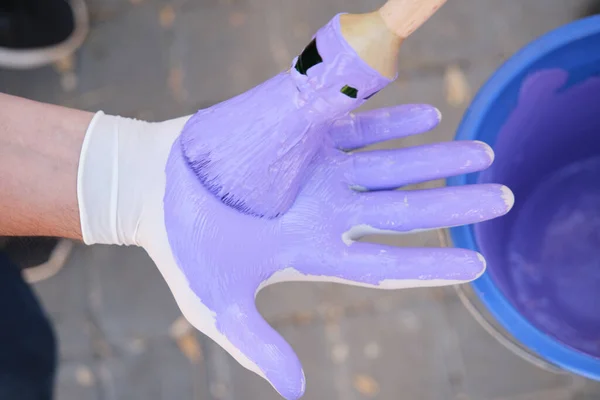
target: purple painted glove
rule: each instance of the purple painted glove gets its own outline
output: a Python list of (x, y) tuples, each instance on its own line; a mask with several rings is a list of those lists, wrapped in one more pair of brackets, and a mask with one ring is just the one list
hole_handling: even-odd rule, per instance
[(82, 149), (78, 185), (83, 237), (86, 243), (136, 244), (144, 247), (161, 271), (184, 315), (194, 326), (217, 342), (244, 366), (268, 380), (285, 399), (298, 399), (304, 392), (305, 382), (301, 366), (291, 347), (262, 319), (255, 306), (255, 296), (263, 286), (280, 281), (326, 281), (386, 289), (446, 285), (474, 280), (484, 271), (485, 263), (480, 254), (460, 249), (407, 249), (354, 241), (364, 234), (378, 232), (396, 233), (473, 223), (504, 215), (513, 204), (512, 192), (499, 185), (485, 185), (416, 191), (393, 191), (403, 185), (481, 170), (492, 164), (492, 149), (479, 142), (455, 142), (404, 149), (349, 154), (342, 152), (376, 142), (424, 132), (439, 124), (439, 112), (431, 106), (409, 105), (352, 116), (347, 113), (389, 82), (372, 70), (339, 40), (336, 19), (323, 29), (291, 69), (240, 96), (188, 117), (156, 124), (97, 114), (90, 126)]
[[(355, 242), (362, 234), (380, 232), (396, 233), (473, 223), (504, 215), (514, 203), (511, 192), (505, 186), (489, 185), (416, 191), (399, 191), (389, 190), (408, 184), (483, 169), (492, 163), (492, 150), (479, 142), (456, 142), (396, 150), (366, 152), (349, 155), (335, 148), (349, 148), (431, 129), (438, 123), (438, 111), (432, 107), (415, 105), (371, 112), (359, 116), (342, 118), (333, 125), (329, 142), (322, 144), (305, 177), (305, 184), (290, 210), (278, 219), (259, 219), (225, 206), (203, 186), (185, 160), (181, 139), (176, 140), (167, 164), (167, 183), (164, 207), (166, 229), (175, 260), (189, 283), (185, 297), (196, 298), (196, 304), (185, 312), (191, 322), (229, 351), (241, 364), (265, 378), (287, 399), (297, 399), (304, 393), (304, 377), (300, 363), (290, 346), (261, 317), (255, 306), (256, 293), (268, 284), (284, 281), (326, 281), (389, 289), (456, 284), (476, 279), (484, 270), (485, 264), (480, 254), (460, 249), (410, 249)], [(357, 192), (353, 186), (377, 191)]]
[(184, 315), (194, 326), (217, 342), (244, 366), (264, 377), (287, 399), (297, 399), (303, 394), (305, 382), (301, 366), (291, 347), (266, 323), (255, 308), (255, 295), (266, 284), (284, 281), (324, 281), (386, 289), (446, 285), (474, 280), (484, 271), (485, 263), (479, 254), (467, 250), (448, 248), (400, 248), (354, 241), (365, 233), (382, 232), (396, 233), (473, 223), (504, 215), (513, 203), (511, 191), (501, 185), (481, 185), (413, 191), (391, 190), (403, 185), (481, 170), (490, 165), (493, 157), (491, 149), (480, 142), (453, 142), (394, 150), (348, 153), (340, 151), (380, 141), (419, 133), (433, 128), (439, 121), (438, 111), (431, 106), (408, 105), (340, 118), (323, 134), (325, 138), (304, 176), (304, 185), (289, 211), (276, 219), (257, 218), (225, 205), (202, 185), (183, 157), (179, 133), (189, 117), (158, 123), (151, 123), (97, 114), (88, 130), (82, 151), (78, 183), (79, 202), (83, 235), (85, 243), (134, 244), (145, 248), (163, 275)]
[(197, 113), (190, 119), (181, 136), (182, 154), (203, 186), (225, 204), (240, 212), (260, 218), (275, 218), (288, 210), (294, 201), (303, 182), (305, 170), (320, 148), (329, 125), (335, 120), (363, 104), (366, 100), (391, 82), (363, 61), (341, 35), (340, 18), (339, 14), (316, 33), (313, 40), (293, 62), (290, 69), (238, 96)]

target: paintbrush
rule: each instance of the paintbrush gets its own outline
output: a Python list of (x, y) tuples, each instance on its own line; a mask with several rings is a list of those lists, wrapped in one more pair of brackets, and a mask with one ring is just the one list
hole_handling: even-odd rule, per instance
[(238, 96), (209, 108), (197, 112), (184, 127), (179, 141), (186, 161), (202, 184), (222, 202), (242, 213), (261, 218), (277, 218), (291, 207), (310, 169), (311, 162), (324, 147), (323, 143), (328, 140), (327, 129), (334, 120), (349, 113), (395, 79), (399, 49), (402, 42), (427, 20), (447, 0), (390, 0), (378, 10), (363, 14), (339, 14), (317, 32), (301, 54), (292, 61), (290, 69)]

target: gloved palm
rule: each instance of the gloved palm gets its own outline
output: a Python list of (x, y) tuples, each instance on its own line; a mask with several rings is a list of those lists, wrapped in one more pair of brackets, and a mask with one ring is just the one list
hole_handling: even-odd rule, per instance
[[(393, 247), (354, 241), (361, 235), (378, 231), (401, 232), (473, 223), (503, 215), (512, 205), (511, 192), (502, 186), (492, 185), (413, 191), (391, 190), (407, 184), (484, 169), (492, 162), (490, 148), (479, 142), (455, 142), (402, 149), (349, 154), (339, 150), (360, 147), (374, 142), (422, 132), (434, 128), (439, 119), (437, 110), (428, 106), (402, 106), (397, 108), (344, 117), (332, 124), (305, 176), (305, 181), (297, 198), (287, 213), (276, 219), (256, 218), (226, 206), (202, 186), (182, 156), (179, 134), (188, 118), (152, 124), (99, 114), (89, 129), (81, 169), (79, 188), (83, 234), (87, 243), (137, 244), (145, 248), (162, 273), (183, 313), (194, 326), (217, 342), (244, 366), (264, 377), (287, 399), (298, 399), (304, 391), (304, 377), (300, 363), (290, 347), (260, 316), (254, 304), (256, 293), (267, 284), (285, 281), (326, 281), (388, 289), (454, 284), (473, 280), (484, 271), (485, 263), (479, 254), (463, 249), (414, 249)], [(118, 132), (116, 161), (101, 174), (107, 155), (107, 130)], [(87, 174), (96, 178), (111, 177), (114, 191), (106, 195), (111, 206), (99, 205), (104, 194), (93, 190), (99, 179), (86, 179)]]

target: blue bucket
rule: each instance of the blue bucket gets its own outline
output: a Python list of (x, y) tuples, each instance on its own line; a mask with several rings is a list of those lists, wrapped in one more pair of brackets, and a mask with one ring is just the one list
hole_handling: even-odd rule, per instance
[(481, 140), (492, 146), (496, 154), (495, 162), (487, 171), (448, 179), (449, 186), (491, 182), (505, 184), (513, 190), (516, 200), (514, 208), (507, 216), (481, 224), (450, 229), (450, 233), (454, 246), (479, 250), (488, 260), (487, 272), (468, 288), (482, 307), (522, 348), (552, 366), (595, 380), (600, 380), (600, 15), (567, 24), (545, 35), (522, 49), (501, 67), (481, 89), (465, 115), (456, 135), (457, 140)]

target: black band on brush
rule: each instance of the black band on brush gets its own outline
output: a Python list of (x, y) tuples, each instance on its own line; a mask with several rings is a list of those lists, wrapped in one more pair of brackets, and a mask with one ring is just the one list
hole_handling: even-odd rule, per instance
[(368, 96), (364, 98), (364, 100), (368, 100), (369, 99), (378, 93), (379, 93), (379, 90), (375, 92)]
[(355, 88), (348, 85), (345, 85), (341, 90), (342, 93), (351, 98), (356, 99), (358, 94), (358, 90)]
[(306, 72), (313, 66), (323, 62), (323, 60), (319, 53), (317, 48), (316, 39), (313, 39), (298, 58), (295, 68), (300, 74), (306, 75)]
[[(307, 75), (307, 71), (313, 66), (323, 62), (323, 60), (318, 51), (316, 39), (313, 39), (306, 47), (300, 55), (296, 63), (295, 68), (299, 73), (303, 75)], [(351, 98), (356, 99), (358, 96), (358, 91), (356, 88), (346, 85), (339, 91), (345, 95)], [(376, 94), (376, 92), (367, 97), (367, 99)]]

